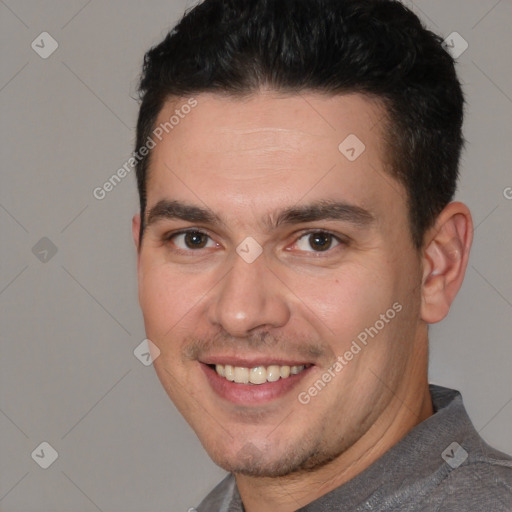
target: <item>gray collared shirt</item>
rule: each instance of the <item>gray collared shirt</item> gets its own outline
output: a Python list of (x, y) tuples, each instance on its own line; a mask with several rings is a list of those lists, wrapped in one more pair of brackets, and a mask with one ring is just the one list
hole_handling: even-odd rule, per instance
[[(465, 410), (460, 392), (435, 385), (429, 385), (435, 413), (418, 425), (379, 459), (356, 477), (311, 503), (299, 509), (300, 512), (361, 511), (384, 512), (394, 511), (415, 512), (512, 512), (512, 458), (492, 448), (485, 443), (473, 426)], [(205, 499), (198, 508), (198, 512), (245, 512), (233, 475), (228, 475)]]

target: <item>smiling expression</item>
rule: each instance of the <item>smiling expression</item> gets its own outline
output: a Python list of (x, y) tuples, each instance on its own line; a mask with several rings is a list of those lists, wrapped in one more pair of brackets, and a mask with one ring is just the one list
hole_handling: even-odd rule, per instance
[[(410, 236), (406, 195), (402, 186), (388, 174), (382, 132), (383, 107), (358, 94), (326, 97), (318, 94), (280, 96), (269, 91), (243, 99), (207, 94), (197, 95), (198, 106), (152, 149), (147, 188), (146, 228), (139, 252), (139, 297), (148, 337), (161, 351), (154, 365), (163, 386), (215, 462), (226, 469), (248, 475), (276, 476), (324, 465), (357, 445), (370, 444), (392, 424), (399, 404), (396, 398), (422, 386), (426, 377), (426, 326), (420, 319), (422, 262)], [(338, 371), (333, 366), (367, 328), (379, 331)], [(364, 151), (352, 161), (338, 147), (351, 134), (364, 144)], [(305, 406), (297, 396), (315, 385), (330, 369), (331, 378)], [(396, 303), (401, 311), (378, 330), (374, 325)], [(181, 102), (175, 99), (164, 107), (156, 124), (166, 121)], [(137, 241), (139, 225), (135, 219), (133, 236)]]

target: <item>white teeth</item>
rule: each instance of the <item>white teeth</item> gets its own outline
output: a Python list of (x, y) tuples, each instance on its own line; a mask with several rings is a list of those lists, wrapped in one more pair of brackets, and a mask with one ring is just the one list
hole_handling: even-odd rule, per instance
[[(226, 365), (224, 368), (225, 378), (230, 381), (234, 381), (234, 374), (233, 367), (230, 365)], [(219, 367), (222, 368), (222, 365), (217, 365), (216, 369)], [(217, 373), (221, 374), (218, 369), (217, 369)]]
[(265, 367), (261, 366), (260, 367), (256, 367), (251, 369), (249, 373), (249, 381), (253, 384), (263, 384), (267, 379), (267, 371)]
[(250, 383), (256, 385), (268, 382), (277, 382), (280, 378), (284, 379), (292, 375), (296, 375), (303, 371), (306, 367), (305, 365), (295, 366), (287, 366), (271, 365), (267, 367), (261, 366), (250, 368), (227, 365), (216, 364), (215, 369), (218, 375), (225, 378), (229, 381), (241, 384), (246, 384)]
[(219, 375), (223, 377), (226, 377), (225, 370), (224, 371), (224, 366), (217, 364), (216, 366), (216, 370)]
[(280, 367), (276, 365), (271, 365), (273, 366), (269, 366), (266, 370), (267, 375), (266, 376), (267, 381), (272, 382), (278, 381), (281, 376), (280, 373)]
[(249, 370), (248, 368), (240, 367), (234, 367), (234, 381), (237, 383), (244, 384), (248, 384), (249, 382)]

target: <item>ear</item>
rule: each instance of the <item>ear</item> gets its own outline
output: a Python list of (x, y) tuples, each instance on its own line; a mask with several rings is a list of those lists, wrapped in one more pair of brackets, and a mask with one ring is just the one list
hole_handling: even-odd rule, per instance
[(140, 214), (135, 214), (132, 220), (132, 234), (135, 245), (138, 254), (140, 251), (140, 244), (139, 240), (140, 234), (140, 227), (141, 221)]
[(473, 237), (473, 224), (470, 212), (466, 205), (459, 202), (454, 202), (447, 205), (438, 217), (435, 224), (426, 234), (423, 252), (423, 269), (421, 318), (427, 323), (435, 323), (441, 321), (448, 313), (451, 305), (462, 284), (467, 266)]

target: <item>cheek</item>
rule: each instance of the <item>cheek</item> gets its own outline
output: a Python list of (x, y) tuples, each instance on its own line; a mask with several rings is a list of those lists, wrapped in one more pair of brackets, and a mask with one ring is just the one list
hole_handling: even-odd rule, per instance
[(139, 298), (148, 337), (154, 341), (163, 340), (176, 334), (190, 319), (194, 314), (194, 309), (200, 308), (200, 299), (208, 288), (203, 279), (196, 275), (184, 275), (173, 272), (169, 266), (161, 265), (146, 265), (142, 262), (139, 278)]
[(379, 319), (379, 315), (386, 312), (397, 299), (395, 290), (392, 282), (390, 269), (378, 271), (370, 266), (354, 265), (345, 265), (337, 271), (323, 277), (302, 277), (291, 286), (303, 307), (304, 313), (313, 318), (317, 329), (339, 346), (339, 351), (363, 330)]

